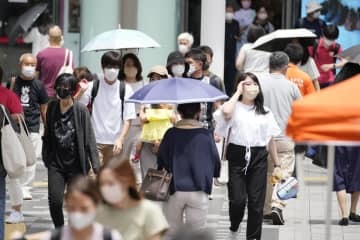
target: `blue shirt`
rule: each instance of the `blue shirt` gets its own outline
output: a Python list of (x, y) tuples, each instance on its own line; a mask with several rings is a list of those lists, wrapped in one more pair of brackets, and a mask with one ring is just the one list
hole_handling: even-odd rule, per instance
[(159, 169), (165, 168), (165, 169), (173, 174), (173, 178), (170, 189), (171, 195), (177, 191), (183, 191), (187, 192), (194, 191), (202, 191), (211, 195), (213, 178), (215, 177), (219, 177), (220, 169), (220, 158), (211, 131), (201, 128), (185, 129), (173, 127), (167, 131), (161, 143), (158, 154), (158, 165)]

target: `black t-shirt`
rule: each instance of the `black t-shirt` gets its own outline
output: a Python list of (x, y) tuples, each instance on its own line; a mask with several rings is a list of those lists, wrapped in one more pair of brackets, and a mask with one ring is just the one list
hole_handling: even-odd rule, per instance
[(25, 117), (25, 121), (30, 132), (39, 132), (40, 124), (40, 105), (48, 103), (48, 96), (45, 89), (44, 85), (38, 80), (24, 80), (19, 77), (17, 77), (15, 81), (14, 87), (13, 91), (19, 96), (24, 112)]
[(54, 140), (53, 138), (55, 149), (55, 158), (53, 162), (54, 166), (59, 169), (65, 170), (68, 172), (79, 172), (81, 168), (79, 157), (77, 140), (76, 133), (75, 125), (74, 110), (72, 106), (67, 112), (63, 113), (60, 112), (60, 109), (56, 112), (55, 119), (58, 119), (53, 123), (54, 135)]

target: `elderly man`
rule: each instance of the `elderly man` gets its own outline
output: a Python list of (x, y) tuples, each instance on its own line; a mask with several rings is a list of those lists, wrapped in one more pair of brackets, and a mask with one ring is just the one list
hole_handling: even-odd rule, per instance
[[(38, 53), (37, 58), (37, 63), (36, 70), (39, 71), (40, 81), (44, 83), (48, 96), (54, 98), (55, 96), (54, 85), (56, 78), (59, 74), (59, 72), (64, 64), (70, 64), (73, 60), (71, 51), (67, 49), (62, 47), (63, 38), (62, 33), (60, 27), (55, 25), (49, 29), (49, 47), (44, 49)], [(73, 63), (71, 67), (74, 67)]]
[[(294, 144), (291, 140), (286, 138), (285, 131), (288, 119), (291, 113), (291, 108), (294, 101), (301, 98), (301, 93), (296, 85), (285, 77), (289, 63), (289, 57), (283, 52), (275, 52), (271, 54), (269, 62), (270, 73), (264, 73), (258, 75), (264, 98), (264, 105), (270, 108), (282, 132), (275, 140), (278, 158), (280, 162), (280, 166), (274, 166), (270, 158), (268, 162), (268, 178), (269, 180), (273, 172), (281, 172), (284, 179), (288, 178), (293, 174), (295, 163), (295, 159)], [(274, 225), (284, 225), (284, 220), (282, 215), (282, 211), (286, 205), (286, 203), (277, 198), (277, 194), (273, 194), (273, 188), (272, 184), (268, 179), (267, 192), (264, 209), (265, 220), (272, 220)]]
[[(41, 147), (40, 124), (40, 116), (45, 123), (46, 112), (48, 97), (44, 85), (36, 77), (36, 65), (37, 61), (35, 56), (29, 53), (25, 53), (20, 57), (19, 61), (20, 75), (12, 81), (11, 88), (19, 98), (24, 111), (24, 116), (26, 124), (30, 133), (30, 137), (34, 146), (35, 152), (38, 159), (41, 155)], [(20, 182), (24, 185), (22, 190), (24, 199), (28, 200), (32, 199), (30, 192), (31, 184), (35, 177), (36, 163), (35, 165), (27, 168), (24, 177)]]
[(178, 44), (178, 48), (179, 52), (180, 52), (184, 55), (188, 52), (189, 52), (192, 47), (194, 40), (193, 35), (187, 32), (183, 32), (178, 35), (178, 40), (177, 38)]

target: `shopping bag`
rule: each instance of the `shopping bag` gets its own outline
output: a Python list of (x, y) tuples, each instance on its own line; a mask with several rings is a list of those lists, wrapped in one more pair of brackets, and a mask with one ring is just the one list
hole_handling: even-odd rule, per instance
[(32, 166), (36, 163), (37, 157), (36, 159), (36, 154), (30, 137), (30, 133), (25, 122), (24, 118), (21, 115), (19, 118), (18, 116), (20, 128), (20, 132), (18, 135), (20, 141), (24, 150), (26, 157), (26, 165), (28, 166)]
[(7, 173), (10, 178), (17, 178), (21, 177), (24, 173), (26, 166), (26, 156), (24, 150), (20, 141), (16, 133), (13, 128), (3, 105), (1, 105), (1, 109), (4, 114), (4, 118), (1, 126), (1, 144), (3, 164), (5, 169)]
[(223, 148), (222, 153), (221, 162), (220, 177), (217, 178), (215, 182), (216, 185), (224, 185), (228, 183), (229, 179), (229, 172), (228, 161), (226, 158), (226, 153), (229, 142), (229, 140), (231, 132), (231, 126), (228, 130), (227, 136), (226, 139), (223, 144)]
[(143, 192), (145, 198), (156, 201), (167, 201), (169, 197), (170, 191), (170, 186), (172, 179), (172, 174), (168, 172), (164, 169), (162, 170), (158, 170), (150, 168), (147, 173), (144, 179), (143, 180), (141, 187), (141, 191)]
[(298, 192), (298, 183), (297, 179), (293, 177), (290, 177), (283, 182), (276, 185), (276, 193), (279, 199), (282, 200), (287, 200), (296, 196)]
[[(73, 73), (73, 69), (72, 64), (73, 56), (72, 56), (73, 54), (71, 50), (67, 49), (66, 48), (64, 63), (62, 67), (60, 69), (57, 75), (58, 76), (64, 73), (74, 74)], [(67, 64), (66, 65), (67, 61), (68, 57), (69, 59), (69, 63)]]

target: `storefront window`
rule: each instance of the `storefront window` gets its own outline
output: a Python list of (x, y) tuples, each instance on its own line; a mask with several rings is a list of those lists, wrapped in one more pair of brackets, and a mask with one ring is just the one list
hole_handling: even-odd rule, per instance
[(80, 33), (80, 0), (70, 0), (69, 3), (69, 11), (68, 28), (68, 32), (79, 33)]

